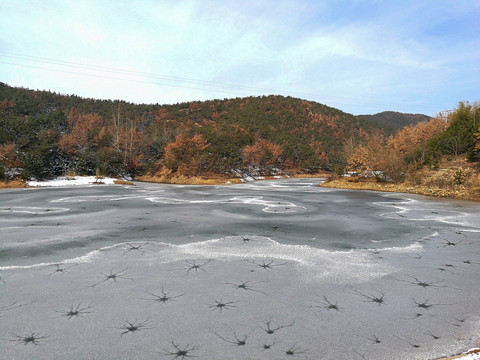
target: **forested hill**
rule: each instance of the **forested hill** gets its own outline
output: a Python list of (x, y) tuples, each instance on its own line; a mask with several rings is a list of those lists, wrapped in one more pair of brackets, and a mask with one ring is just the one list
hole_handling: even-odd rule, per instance
[(398, 130), (406, 126), (415, 125), (421, 122), (428, 121), (431, 119), (429, 116), (421, 114), (412, 114), (389, 111), (385, 111), (383, 112), (371, 115), (358, 115), (357, 118), (363, 120), (370, 121), (376, 124), (381, 127), (387, 132), (393, 133)]
[(224, 174), (239, 168), (260, 168), (267, 172), (273, 169), (308, 172), (323, 169), (341, 169), (346, 165), (345, 144), (362, 139), (384, 127), (369, 119), (361, 118), (315, 102), (280, 96), (265, 96), (183, 103), (172, 105), (149, 105), (128, 103), (121, 101), (87, 99), (72, 95), (61, 95), (51, 92), (16, 88), (0, 83), (0, 175), (13, 169), (22, 169), (22, 177), (44, 179), (69, 172), (79, 174), (128, 175), (154, 174), (162, 169), (189, 176), (197, 176), (209, 173)]

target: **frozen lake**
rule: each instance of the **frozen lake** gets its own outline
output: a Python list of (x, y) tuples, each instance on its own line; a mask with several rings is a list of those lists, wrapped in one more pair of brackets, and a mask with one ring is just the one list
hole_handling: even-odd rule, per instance
[(96, 186), (10, 190), (0, 192), (0, 359), (291, 359), (432, 359), (480, 345), (480, 206), (473, 202), (436, 199), (412, 195), (365, 192), (319, 188), (315, 179), (290, 179), (226, 186), (182, 186), (141, 183), (134, 187)]

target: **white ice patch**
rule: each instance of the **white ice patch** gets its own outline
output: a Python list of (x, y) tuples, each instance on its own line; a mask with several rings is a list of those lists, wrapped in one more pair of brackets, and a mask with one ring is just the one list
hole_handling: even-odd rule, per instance
[(386, 253), (388, 252), (397, 254), (402, 253), (417, 253), (423, 250), (423, 246), (419, 243), (417, 242), (412, 244), (405, 247), (390, 247), (378, 249), (353, 250), (351, 251), (366, 251), (370, 252), (375, 251), (381, 251), (382, 253)]
[(113, 245), (104, 247), (100, 249), (94, 250), (85, 254), (81, 256), (56, 262), (44, 262), (35, 264), (27, 265), (18, 265), (4, 266), (0, 266), (0, 270), (13, 270), (32, 269), (36, 269), (58, 265), (67, 264), (77, 264), (92, 263), (97, 258), (104, 252), (115, 248), (124, 245), (124, 243), (121, 243)]
[[(148, 244), (148, 251), (136, 261), (160, 264), (193, 258), (211, 259), (230, 262), (232, 261), (258, 259), (269, 259), (296, 264), (301, 279), (305, 282), (318, 281), (324, 279), (345, 284), (356, 284), (371, 281), (391, 274), (397, 270), (386, 263), (380, 263), (371, 257), (369, 253), (363, 250), (335, 251), (313, 248), (307, 245), (289, 245), (281, 244), (267, 237), (256, 236), (240, 237), (234, 236), (181, 245), (177, 245), (161, 242), (138, 242), (134, 244), (144, 246)], [(81, 256), (56, 262), (41, 263), (32, 265), (20, 266), (8, 266), (0, 267), (0, 270), (12, 270), (40, 268), (60, 264), (79, 264), (109, 261), (108, 258), (118, 258), (118, 250), (123, 252), (128, 251), (127, 243), (120, 243), (95, 250)], [(413, 244), (404, 248), (391, 248), (383, 249), (384, 252), (418, 252), (421, 246), (417, 244)]]
[(96, 195), (92, 196), (74, 196), (51, 200), (50, 202), (54, 203), (61, 202), (77, 203), (84, 202), (94, 202), (98, 201), (102, 202), (107, 201), (118, 201), (135, 199), (142, 198), (138, 196), (128, 196), (108, 195)]
[(227, 199), (209, 200), (192, 200), (167, 197), (149, 197), (145, 199), (155, 203), (170, 204), (237, 204), (256, 205), (263, 206), (262, 211), (269, 213), (298, 213), (306, 210), (304, 206), (299, 206), (291, 202), (267, 200), (264, 200), (262, 196), (258, 197), (248, 196), (240, 196)]
[(1, 229), (4, 230), (14, 230), (18, 229), (20, 230), (34, 228), (34, 229), (51, 228), (57, 228), (60, 226), (58, 225), (39, 225), (34, 224), (30, 225), (22, 226), (17, 226), (5, 227)]
[(317, 184), (309, 182), (287, 183), (278, 182), (274, 181), (268, 181), (260, 183), (255, 183), (243, 184), (242, 186), (249, 189), (249, 190), (262, 191), (293, 192), (315, 193), (330, 192), (336, 189), (321, 188), (317, 186), (321, 181)]
[(223, 203), (226, 201), (220, 200), (195, 200), (181, 199), (169, 197), (147, 197), (146, 200), (156, 203), (167, 204), (198, 204), (219, 203)]
[(380, 264), (364, 252), (355, 250), (347, 251), (332, 251), (315, 248), (305, 245), (289, 245), (281, 244), (269, 238), (255, 236), (249, 238), (248, 245), (243, 243), (242, 238), (230, 237), (176, 246), (180, 250), (185, 254), (198, 257), (228, 260), (256, 258), (268, 258), (296, 263), (300, 266), (300, 271), (304, 273), (303, 280), (308, 282), (328, 278), (344, 283), (361, 283), (382, 277), (394, 272), (395, 269), (385, 264)]
[(452, 210), (438, 210), (438, 206), (431, 207), (431, 203), (424, 202), (413, 199), (409, 199), (407, 200), (393, 203), (389, 202), (375, 202), (374, 205), (398, 209), (397, 211), (382, 213), (380, 216), (392, 219), (398, 219), (399, 217), (414, 221), (436, 221), (450, 225), (470, 227), (478, 227), (478, 218), (472, 218), (471, 214), (465, 212)]
[(22, 213), (40, 215), (45, 214), (43, 215), (55, 213), (66, 212), (70, 210), (67, 208), (56, 208), (34, 207), (9, 207), (7, 208), (0, 208), (0, 212), (7, 213)]
[(298, 206), (292, 202), (264, 200), (262, 196), (258, 197), (242, 196), (234, 197), (228, 200), (228, 203), (248, 204), (264, 206), (263, 211), (269, 213), (296, 213), (301, 212), (306, 210), (306, 208), (302, 206)]
[(388, 218), (394, 218), (394, 219), (398, 218), (398, 215), (402, 215), (407, 212), (407, 210), (410, 208), (406, 206), (416, 201), (412, 199), (409, 199), (409, 200), (392, 203), (388, 202), (374, 202), (373, 205), (377, 205), (378, 206), (391, 208), (398, 209), (398, 211), (389, 212), (383, 213), (378, 216), (380, 216)]

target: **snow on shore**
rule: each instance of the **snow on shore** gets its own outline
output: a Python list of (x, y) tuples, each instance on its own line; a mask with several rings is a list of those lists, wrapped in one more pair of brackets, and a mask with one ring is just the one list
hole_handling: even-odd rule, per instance
[(107, 177), (85, 176), (66, 176), (64, 177), (59, 177), (51, 180), (45, 181), (28, 181), (28, 185), (34, 187), (56, 187), (63, 186), (82, 185), (103, 184), (112, 185), (116, 179)]
[(475, 348), (468, 350), (466, 354), (465, 355), (458, 358), (456, 359), (461, 360), (480, 360), (480, 349), (478, 348)]

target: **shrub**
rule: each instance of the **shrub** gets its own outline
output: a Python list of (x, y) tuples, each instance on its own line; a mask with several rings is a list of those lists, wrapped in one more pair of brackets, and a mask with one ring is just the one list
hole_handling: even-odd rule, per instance
[(443, 188), (452, 190), (458, 188), (462, 186), (470, 186), (474, 183), (476, 174), (474, 170), (470, 168), (461, 168), (456, 170), (454, 169), (447, 169), (435, 171), (423, 177), (421, 181), (421, 185), (433, 188)]
[(4, 165), (0, 163), (0, 180), (5, 181), (7, 180), (6, 172), (5, 167)]

